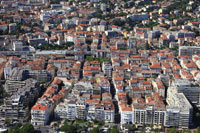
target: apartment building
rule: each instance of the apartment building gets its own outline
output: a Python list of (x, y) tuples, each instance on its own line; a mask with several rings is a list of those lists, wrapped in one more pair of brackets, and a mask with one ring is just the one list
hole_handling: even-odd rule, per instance
[(200, 47), (196, 46), (180, 46), (179, 49), (179, 56), (191, 56), (197, 54), (197, 55), (200, 54)]
[(67, 109), (66, 102), (63, 102), (59, 103), (56, 107), (54, 111), (54, 117), (56, 120), (65, 119), (67, 118), (67, 110), (66, 112)]
[(15, 92), (20, 88), (21, 88), (25, 85), (25, 81), (21, 81), (11, 80), (6, 80), (5, 84), (5, 88), (6, 92), (10, 93), (14, 93)]
[(99, 74), (101, 69), (100, 67), (100, 63), (97, 61), (89, 61), (91, 62), (88, 61), (84, 63), (83, 70), (83, 77), (86, 79), (90, 79), (97, 74)]
[(130, 15), (130, 14), (126, 17), (129, 18), (133, 21), (135, 22), (136, 21), (146, 20), (150, 17), (149, 16), (148, 14), (134, 14)]
[(89, 121), (91, 121), (95, 120), (95, 105), (91, 105), (87, 107), (87, 115), (86, 119)]
[(146, 106), (140, 105), (134, 105), (133, 108), (133, 123), (142, 124), (140, 125), (145, 124), (152, 125), (150, 124), (157, 125), (163, 125), (164, 123), (165, 110), (165, 106), (159, 107), (161, 108), (150, 105), (144, 105)]
[(21, 119), (22, 121), (25, 116), (26, 118), (27, 113), (28, 115), (28, 110), (24, 104), (23, 106), (23, 100), (21, 100), (21, 96), (14, 95), (12, 96), (8, 99), (6, 100), (5, 105), (0, 106), (0, 115), (1, 117), (6, 119), (17, 120), (17, 121)]
[(132, 107), (125, 104), (121, 104), (119, 107), (119, 111), (121, 115), (120, 117), (121, 119), (121, 124), (132, 124), (133, 122), (133, 116)]
[(159, 95), (163, 97), (164, 99), (165, 95), (165, 87), (161, 80), (162, 79), (157, 78), (159, 79), (157, 79), (153, 81), (152, 82), (153, 87), (155, 91), (159, 93)]
[(76, 103), (77, 99), (70, 99), (67, 104), (67, 117), (69, 120), (73, 120), (76, 119), (77, 114)]
[(162, 99), (159, 95), (159, 93), (153, 93), (152, 96), (146, 96), (145, 99), (144, 99), (140, 97), (134, 98), (132, 99), (133, 117), (133, 123), (142, 124), (140, 125), (145, 124), (152, 125), (150, 124), (157, 125), (162, 125), (164, 124), (165, 110), (165, 104), (164, 104)]
[(179, 107), (173, 106), (167, 106), (166, 108), (165, 123), (164, 125), (167, 127), (179, 127), (180, 112), (181, 111)]
[(44, 93), (41, 98), (39, 98), (34, 106), (32, 107), (31, 112), (31, 123), (34, 125), (45, 125), (54, 117), (53, 114), (55, 107), (59, 102), (60, 104), (61, 99), (63, 99), (68, 91), (67, 92), (68, 87), (62, 87), (63, 80), (62, 80), (57, 77), (56, 77), (51, 84)]
[(28, 114), (28, 106), (32, 105), (35, 102), (39, 95), (40, 90), (40, 86), (38, 82), (36, 80), (32, 79), (28, 79), (24, 81), (24, 85), (16, 90), (18, 91), (13, 92), (11, 96), (5, 100), (5, 104), (1, 106), (0, 107), (0, 116), (4, 118), (16, 120), (23, 120), (27, 118)]
[(81, 66), (81, 62), (77, 61), (73, 66), (74, 67), (70, 68), (70, 74), (67, 76), (71, 78), (71, 79), (75, 79), (77, 82), (79, 78), (80, 80), (80, 74)]
[(38, 80), (40, 82), (46, 82), (51, 80), (52, 76), (47, 70), (29, 70), (28, 72), (28, 76), (31, 78)]
[[(167, 127), (188, 128), (191, 126), (192, 120), (192, 107), (186, 98), (183, 93), (171, 94), (174, 92), (168, 92), (168, 95), (170, 95), (167, 100), (168, 104), (167, 108), (162, 99), (159, 95), (159, 93), (153, 93), (152, 96), (145, 96), (145, 99), (140, 97), (136, 97), (132, 99), (132, 106), (130, 106), (125, 103), (120, 102), (119, 106), (119, 110), (121, 117), (121, 124), (130, 124), (132, 123), (140, 125), (146, 124), (149, 125), (153, 124), (154, 125), (163, 125)], [(122, 100), (117, 100), (120, 101)]]
[[(99, 100), (101, 99), (92, 100), (94, 99), (87, 99), (86, 102), (86, 116), (87, 120), (91, 121), (95, 120), (109, 122), (114, 122), (115, 114), (114, 103), (113, 105), (112, 100), (109, 100), (105, 99), (102, 101)], [(106, 97), (105, 93), (104, 96), (105, 97)]]
[(9, 75), (9, 80), (16, 81), (21, 81), (26, 79), (28, 75), (27, 76), (28, 72), (27, 74), (28, 70), (27, 72), (24, 68), (18, 67), (17, 67), (13, 69), (10, 76)]
[(115, 119), (115, 113), (114, 106), (107, 105), (106, 107), (105, 105), (104, 112), (104, 121), (107, 122), (111, 122), (112, 123), (116, 121), (114, 121)]
[(95, 119), (99, 121), (111, 122), (115, 122), (114, 121), (115, 116), (114, 118), (115, 113), (114, 106), (112, 102), (113, 101), (101, 101), (99, 105), (98, 103), (95, 107)]
[(95, 107), (95, 119), (99, 121), (104, 121), (104, 114), (105, 116), (104, 111), (104, 106), (100, 104), (97, 104)]
[(86, 107), (85, 102), (79, 99), (74, 98), (70, 97), (68, 97), (68, 98), (64, 100), (64, 102), (59, 103), (56, 107), (54, 111), (54, 115), (56, 119), (66, 119), (66, 118), (71, 120), (80, 119), (85, 119), (86, 117)]
[(105, 93), (106, 92), (110, 93), (110, 83), (108, 79), (106, 78), (102, 78), (100, 79), (101, 81), (100, 80), (101, 93)]
[(74, 93), (75, 91), (79, 91), (82, 95), (84, 93), (93, 94), (93, 84), (92, 86), (91, 82), (87, 81), (80, 81), (74, 84), (74, 90), (73, 88), (72, 93)]
[(83, 101), (79, 99), (76, 103), (77, 114), (77, 118), (80, 119), (85, 119), (86, 117), (86, 108), (85, 101)]
[(188, 80), (182, 80), (178, 79), (180, 80), (176, 80), (172, 82), (169, 88), (171, 89), (175, 89), (173, 90), (177, 92), (175, 93), (183, 93), (185, 96), (189, 101), (191, 103), (196, 106), (200, 106), (200, 89), (198, 84), (196, 83), (192, 83)]
[[(192, 125), (192, 121), (193, 109), (192, 105), (190, 103), (183, 93), (177, 93), (177, 92), (173, 87), (169, 87), (168, 89), (167, 96), (167, 102), (169, 106), (167, 109), (169, 109), (166, 111), (165, 126), (170, 127), (188, 128)], [(175, 122), (171, 122), (174, 120), (170, 118), (174, 115), (179, 118), (175, 120), (177, 121)]]
[(74, 66), (72, 65), (76, 62), (72, 60), (61, 59), (63, 58), (55, 60), (50, 61), (56, 68), (69, 67)]
[(106, 76), (108, 76), (110, 79), (112, 76), (112, 67), (111, 63), (107, 62), (103, 62), (102, 66), (102, 70)]
[(70, 71), (67, 67), (63, 67), (59, 69), (58, 68), (57, 75), (59, 77), (69, 77), (70, 73)]
[(48, 74), (48, 71), (44, 70), (31, 70), (19, 67), (20, 68), (14, 68), (12, 71), (12, 72), (5, 84), (5, 90), (9, 93), (13, 93), (17, 91), (19, 89), (17, 88), (22, 88), (25, 84), (25, 80), (29, 78), (31, 78), (37, 80), (39, 82), (44, 82), (49, 81), (51, 80), (51, 76), (49, 72)]
[(50, 114), (49, 106), (44, 104), (37, 104), (33, 106), (31, 110), (31, 123), (34, 125), (44, 125), (48, 124), (49, 120)]

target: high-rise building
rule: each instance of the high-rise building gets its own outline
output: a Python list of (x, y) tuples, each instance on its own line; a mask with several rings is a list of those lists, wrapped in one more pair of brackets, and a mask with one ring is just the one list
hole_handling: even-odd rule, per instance
[(169, 88), (169, 89), (173, 89), (176, 93), (183, 93), (185, 96), (189, 101), (191, 103), (196, 106), (200, 106), (200, 88), (198, 84), (196, 83), (191, 83), (190, 81), (186, 80), (176, 80), (174, 81), (173, 81), (170, 87)]
[(177, 93), (177, 90), (172, 87), (169, 87), (167, 93), (167, 102), (169, 106), (168, 108), (167, 106), (165, 121), (165, 126), (170, 127), (187, 128), (189, 128), (191, 126), (192, 122), (193, 107), (192, 106), (188, 100), (183, 93)]

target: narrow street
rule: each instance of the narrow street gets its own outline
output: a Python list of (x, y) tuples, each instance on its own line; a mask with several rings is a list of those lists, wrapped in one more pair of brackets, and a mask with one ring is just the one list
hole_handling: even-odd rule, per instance
[(111, 93), (113, 98), (113, 102), (115, 109), (115, 122), (116, 124), (120, 123), (120, 116), (119, 111), (118, 102), (115, 98), (116, 92), (113, 84), (111, 80), (110, 79), (111, 89)]

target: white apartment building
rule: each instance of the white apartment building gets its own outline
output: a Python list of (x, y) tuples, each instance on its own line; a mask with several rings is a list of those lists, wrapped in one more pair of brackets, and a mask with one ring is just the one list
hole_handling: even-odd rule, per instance
[[(192, 120), (193, 108), (183, 93), (177, 93), (177, 90), (172, 87), (170, 87), (168, 88), (167, 97), (167, 102), (169, 106), (167, 109), (166, 113), (165, 122), (165, 126), (170, 127), (188, 128), (189, 128), (192, 123)], [(174, 115), (175, 116), (178, 118), (176, 122), (173, 122), (175, 118), (171, 119)]]
[(119, 111), (121, 115), (121, 124), (132, 124), (133, 122), (133, 115), (132, 108), (124, 104), (121, 104), (119, 107)]
[(165, 87), (161, 80), (162, 79), (157, 79), (153, 81), (152, 80), (152, 84), (155, 91), (159, 93), (160, 96), (165, 97)]
[(110, 84), (108, 79), (106, 78), (102, 78), (100, 84), (101, 89), (101, 93), (105, 93), (106, 92), (110, 93)]
[(104, 121), (105, 116), (104, 111), (104, 106), (100, 104), (99, 104), (95, 106), (95, 119), (99, 121)]
[(197, 106), (200, 106), (200, 88), (198, 84), (194, 83), (193, 84), (191, 87), (191, 82), (187, 80), (174, 80), (176, 81), (172, 82), (171, 86), (169, 88), (174, 90), (175, 92), (173, 93), (183, 93), (188, 100), (193, 104)]
[(133, 105), (133, 123), (136, 124), (146, 124), (151, 125), (149, 124), (159, 125), (163, 125), (164, 123), (165, 110), (165, 106), (160, 105), (160, 106), (145, 105), (141, 105), (137, 104), (139, 105)]
[(85, 119), (86, 117), (86, 108), (85, 101), (79, 100), (76, 102), (77, 116), (77, 118), (80, 119)]
[(70, 42), (74, 42), (75, 44), (75, 42), (78, 38), (78, 36), (74, 35), (65, 35), (65, 39)]
[(85, 119), (86, 117), (86, 113), (85, 102), (80, 100), (74, 99), (76, 100), (72, 99), (74, 100), (66, 100), (63, 102), (57, 105), (54, 111), (54, 115), (56, 119), (67, 119), (65, 118), (72, 120), (77, 119), (75, 118), (80, 119)]
[(165, 126), (168, 127), (179, 127), (179, 121), (180, 113), (180, 109), (178, 107), (172, 106), (167, 106), (166, 109), (165, 122)]
[(54, 111), (54, 115), (55, 119), (59, 119), (57, 120), (62, 119), (66, 119), (67, 118), (67, 114), (66, 110), (67, 110), (66, 102), (61, 102), (63, 103), (58, 104), (55, 109)]
[(91, 121), (94, 120), (102, 121), (107, 122), (114, 122), (115, 114), (114, 106), (112, 102), (113, 101), (101, 101), (101, 103), (97, 104), (88, 104), (87, 111), (87, 120)]
[(114, 109), (106, 109), (108, 110), (104, 110), (104, 120), (105, 122), (109, 122), (113, 123), (113, 121), (114, 123), (115, 113)]
[(49, 106), (44, 104), (37, 104), (33, 106), (31, 110), (31, 123), (34, 125), (46, 125), (49, 121), (50, 112), (49, 110)]
[(95, 105), (90, 105), (87, 109), (87, 120), (90, 121), (95, 120)]
[(67, 119), (72, 120), (76, 119), (77, 114), (76, 101), (77, 100), (70, 100), (67, 104)]
[(149, 16), (148, 14), (134, 14), (130, 15), (131, 14), (127, 15), (127, 18), (129, 18), (133, 21), (137, 21), (146, 20), (150, 17)]

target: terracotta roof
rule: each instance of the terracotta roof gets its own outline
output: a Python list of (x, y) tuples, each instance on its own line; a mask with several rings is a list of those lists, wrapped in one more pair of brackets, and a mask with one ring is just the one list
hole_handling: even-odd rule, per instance
[(43, 104), (37, 104), (33, 106), (32, 109), (33, 110), (37, 110), (40, 111), (38, 110), (43, 111), (48, 109), (48, 106)]
[(132, 111), (132, 107), (129, 106), (125, 104), (121, 104), (120, 107), (121, 105), (121, 110), (124, 111)]

